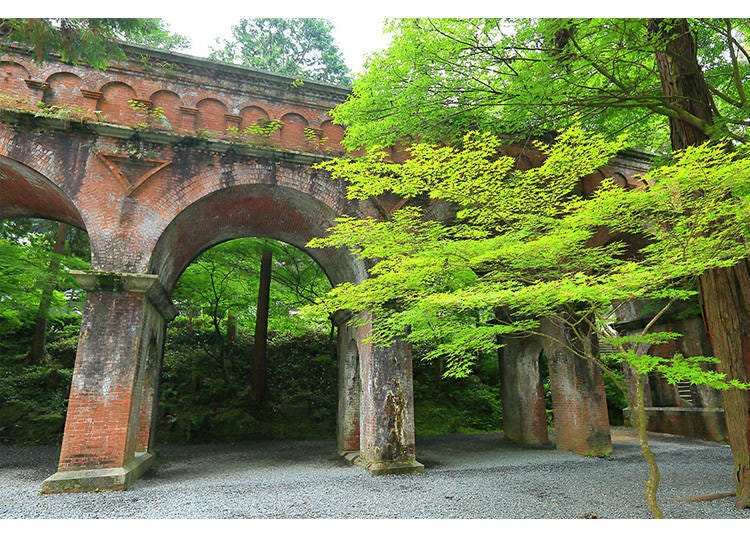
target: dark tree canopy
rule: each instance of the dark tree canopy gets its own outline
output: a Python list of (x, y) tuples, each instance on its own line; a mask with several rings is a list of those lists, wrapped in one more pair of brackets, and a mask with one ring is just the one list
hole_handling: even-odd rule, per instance
[(189, 46), (189, 39), (183, 36), (171, 33), (162, 19), (148, 18), (44, 18), (19, 19), (0, 19), (0, 40), (6, 43), (18, 43), (32, 47), (38, 61), (42, 61), (51, 53), (59, 53), (63, 61), (74, 63), (87, 63), (98, 68), (104, 68), (113, 59), (123, 58), (123, 53), (116, 42), (121, 42), (168, 50), (177, 50)]
[(310, 18), (258, 18), (256, 19), (241, 19), (239, 23), (232, 28), (233, 39), (226, 39), (219, 43), (220, 48), (214, 49), (209, 57), (215, 60), (241, 64), (261, 70), (333, 84), (350, 85), (350, 72), (344, 61), (342, 53), (334, 42), (332, 34), (333, 24), (326, 19)]

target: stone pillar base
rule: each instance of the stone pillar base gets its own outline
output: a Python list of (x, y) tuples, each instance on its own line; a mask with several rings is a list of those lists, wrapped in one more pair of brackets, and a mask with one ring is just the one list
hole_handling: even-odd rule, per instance
[(155, 459), (154, 454), (147, 452), (138, 452), (132, 461), (128, 462), (122, 467), (95, 469), (83, 469), (57, 472), (42, 482), (42, 493), (48, 494), (53, 493), (106, 491), (121, 491), (126, 489), (146, 471), (153, 463)]
[(360, 465), (369, 472), (371, 476), (378, 476), (392, 474), (418, 474), (424, 472), (424, 465), (415, 460), (411, 461), (401, 462), (372, 462), (368, 464), (358, 461), (356, 465)]
[(369, 472), (371, 476), (378, 476), (392, 474), (418, 474), (424, 472), (424, 465), (415, 460), (394, 462), (395, 461), (385, 461), (369, 462), (364, 459), (357, 450), (340, 453), (345, 459), (354, 465), (362, 467)]

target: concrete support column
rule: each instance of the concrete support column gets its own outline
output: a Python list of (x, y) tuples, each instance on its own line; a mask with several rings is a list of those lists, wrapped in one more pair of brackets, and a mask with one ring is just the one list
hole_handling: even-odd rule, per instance
[[(588, 345), (595, 349), (598, 345), (595, 336), (586, 341), (578, 341), (561, 319), (544, 319), (541, 326), (543, 337), (543, 346), (548, 361), (556, 438), (556, 448), (590, 456), (603, 456), (611, 453), (612, 449), (605, 392), (601, 370), (593, 363), (575, 354), (570, 348), (581, 348)], [(599, 354), (596, 348), (594, 355)]]
[(503, 431), (506, 438), (527, 445), (549, 445), (544, 391), (542, 386), (539, 365), (539, 358), (543, 349), (542, 344), (538, 337), (532, 336), (523, 338), (505, 338), (501, 362), (502, 371), (501, 393), (503, 408)]
[(75, 277), (88, 294), (80, 333), (58, 472), (43, 482), (42, 491), (46, 493), (72, 491), (123, 490), (149, 467), (154, 457), (148, 452), (137, 453), (141, 415), (151, 415), (153, 411), (144, 410), (144, 406), (154, 408), (150, 394), (155, 390), (154, 361), (147, 358), (153, 333), (163, 329), (164, 320), (173, 318), (175, 311), (155, 275), (108, 272), (73, 272)]
[(343, 456), (347, 456), (351, 453), (359, 451), (360, 445), (360, 390), (359, 356), (355, 339), (356, 335), (353, 328), (342, 322), (338, 328), (338, 400), (337, 423), (337, 445), (339, 453)]
[(415, 460), (414, 412), (411, 347), (403, 341), (397, 341), (387, 348), (362, 343), (370, 334), (371, 327), (367, 325), (357, 330), (361, 380), (362, 384), (360, 419), (360, 457), (355, 461), (373, 475), (423, 472), (424, 466)]

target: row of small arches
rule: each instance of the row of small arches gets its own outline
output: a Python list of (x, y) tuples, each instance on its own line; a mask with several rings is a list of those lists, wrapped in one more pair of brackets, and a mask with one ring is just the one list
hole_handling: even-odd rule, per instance
[[(108, 82), (96, 91), (85, 87), (81, 78), (73, 73), (59, 72), (51, 75), (44, 82), (31, 80), (29, 71), (19, 63), (9, 62), (3, 64), (0, 74), (0, 83), (6, 92), (15, 95), (29, 95), (31, 101), (42, 100), (46, 106), (81, 108), (86, 99), (95, 99), (95, 106), (90, 103), (91, 111), (102, 121), (131, 126), (142, 125), (159, 130), (172, 130), (176, 132), (203, 132), (212, 137), (225, 137), (247, 132), (247, 128), (267, 124), (273, 120), (278, 121), (280, 129), (266, 136), (286, 147), (298, 149), (322, 149), (335, 152), (344, 152), (341, 143), (344, 133), (344, 129), (328, 120), (313, 126), (301, 113), (291, 112), (273, 119), (264, 108), (255, 104), (249, 104), (239, 109), (230, 110), (226, 104), (215, 98), (203, 98), (191, 106), (186, 106), (179, 95), (172, 91), (163, 89), (155, 91), (145, 99), (138, 96), (134, 88), (124, 82), (116, 81)], [(42, 92), (41, 99), (38, 93), (32, 94), (34, 90)]]

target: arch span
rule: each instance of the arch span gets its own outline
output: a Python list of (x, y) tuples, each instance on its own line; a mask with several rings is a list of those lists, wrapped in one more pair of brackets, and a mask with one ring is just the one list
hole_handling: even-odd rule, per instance
[(61, 188), (48, 178), (25, 164), (4, 156), (0, 156), (0, 181), (2, 185), (2, 195), (0, 195), (0, 218), (29, 217), (35, 217), (55, 220), (71, 224), (82, 229), (86, 229), (83, 217), (73, 201)]
[(151, 262), (151, 272), (157, 274), (168, 293), (172, 290), (179, 276), (193, 259), (203, 251), (219, 243), (236, 238), (249, 237), (270, 238), (286, 242), (306, 252), (322, 267), (333, 285), (347, 281), (361, 281), (365, 276), (365, 267), (346, 251), (310, 249), (305, 246), (314, 237), (321, 236), (332, 226), (337, 215), (332, 208), (311, 195), (292, 188), (265, 184), (243, 184), (211, 192), (183, 209), (172, 221), (161, 235), (154, 249)]

